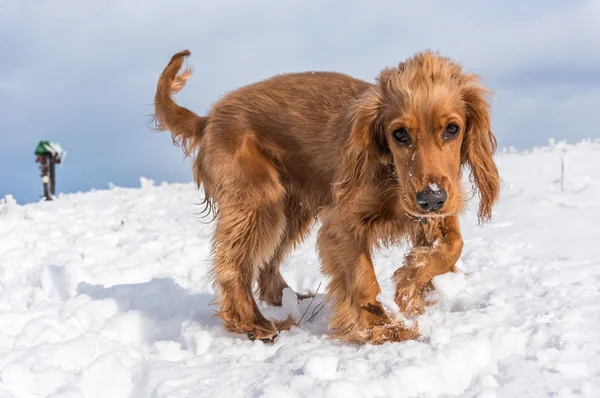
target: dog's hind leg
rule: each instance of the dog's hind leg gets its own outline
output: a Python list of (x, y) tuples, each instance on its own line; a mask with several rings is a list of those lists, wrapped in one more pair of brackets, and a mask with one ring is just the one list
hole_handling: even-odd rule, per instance
[(273, 255), (284, 233), (286, 220), (283, 205), (285, 190), (281, 184), (276, 170), (258, 149), (255, 140), (245, 139), (227, 170), (227, 179), (223, 178), (224, 184), (223, 191), (227, 193), (219, 199), (219, 217), (213, 238), (214, 266), (211, 272), (219, 295), (219, 309), (217, 316), (222, 319), (226, 329), (232, 332), (248, 334), (249, 338), (267, 341), (274, 339), (278, 330), (291, 327), (291, 321), (275, 322), (266, 319), (261, 313), (253, 297), (252, 286), (260, 269)]
[[(310, 230), (311, 226), (315, 220), (315, 216), (302, 207), (300, 199), (296, 196), (291, 196), (287, 198), (285, 205), (286, 225), (286, 230), (273, 256), (264, 266), (259, 272), (258, 281), (259, 299), (271, 305), (276, 306), (282, 306), (282, 293), (284, 289), (288, 287), (279, 270), (281, 263), (289, 252), (296, 244), (300, 243)], [(297, 294), (298, 298), (303, 299), (311, 296), (310, 295)]]

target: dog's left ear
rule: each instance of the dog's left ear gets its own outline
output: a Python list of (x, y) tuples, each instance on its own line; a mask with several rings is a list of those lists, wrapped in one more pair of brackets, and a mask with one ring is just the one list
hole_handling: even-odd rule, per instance
[(492, 208), (499, 196), (500, 186), (500, 180), (497, 168), (493, 158), (497, 145), (496, 139), (491, 129), (490, 105), (488, 101), (490, 91), (481, 84), (475, 75), (470, 74), (461, 76), (461, 93), (466, 107), (467, 127), (461, 150), (461, 163), (470, 166), (470, 178), (474, 191), (479, 192), (480, 202), (478, 213), (478, 219), (479, 223), (490, 221), (492, 214)]

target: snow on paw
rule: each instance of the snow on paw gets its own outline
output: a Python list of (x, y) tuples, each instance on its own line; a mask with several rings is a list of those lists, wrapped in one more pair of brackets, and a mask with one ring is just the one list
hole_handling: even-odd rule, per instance
[(426, 303), (419, 289), (415, 286), (408, 286), (401, 289), (396, 289), (395, 300), (400, 310), (404, 315), (409, 317), (423, 314), (425, 309)]
[(424, 299), (424, 304), (427, 308), (427, 306), (431, 306), (437, 304), (439, 300), (439, 295), (438, 295), (434, 286), (430, 280), (422, 289), (422, 296)]

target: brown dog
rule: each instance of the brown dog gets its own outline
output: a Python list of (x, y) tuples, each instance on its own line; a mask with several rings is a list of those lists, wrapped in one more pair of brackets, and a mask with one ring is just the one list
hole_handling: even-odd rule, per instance
[(291, 321), (273, 323), (262, 315), (253, 297), (253, 282), (258, 281), (259, 298), (272, 305), (282, 305), (282, 290), (287, 286), (278, 269), (289, 250), (302, 241), (318, 218), (322, 222), (317, 243), (323, 271), (331, 279), (326, 294), (332, 305), (331, 327), (334, 336), (346, 341), (360, 343), (380, 343), (418, 338), (418, 331), (391, 319), (376, 297), (381, 292), (374, 272), (371, 254), (373, 248), (408, 240), (413, 244), (403, 266), (394, 273), (396, 303), (405, 315), (421, 314), (426, 303), (422, 295), (432, 287), (431, 278), (453, 270), (463, 246), (457, 217), (468, 199), (461, 182), (461, 166), (469, 166), (473, 188), (480, 195), (479, 222), (488, 221), (499, 193), (499, 175), (492, 157), (497, 145), (490, 127), (488, 92), (473, 74), (465, 74), (459, 65), (432, 52), (420, 53), (391, 69), (383, 69), (374, 85), (339, 73), (313, 72), (281, 75), (238, 89), (216, 103), (206, 118), (174, 103), (172, 95), (182, 89), (191, 72), (178, 73), (189, 50), (174, 55), (160, 77), (155, 98), (155, 119), (158, 130), (170, 130), (175, 143), (182, 146), (186, 155), (195, 154), (193, 169), (196, 183), (204, 187), (207, 208), (218, 219), (213, 239), (214, 266), (211, 272), (219, 295), (219, 316), (228, 330), (266, 341), (274, 338), (278, 330), (289, 328)]

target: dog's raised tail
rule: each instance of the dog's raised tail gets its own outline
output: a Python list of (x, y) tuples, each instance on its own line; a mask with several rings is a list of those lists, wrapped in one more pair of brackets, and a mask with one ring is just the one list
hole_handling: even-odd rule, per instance
[(180, 74), (179, 72), (182, 66), (184, 59), (191, 54), (187, 49), (173, 55), (171, 60), (162, 73), (158, 81), (154, 104), (155, 108), (154, 120), (155, 128), (162, 131), (168, 130), (171, 132), (174, 144), (182, 147), (183, 152), (186, 156), (198, 149), (200, 144), (200, 140), (208, 121), (207, 117), (200, 116), (186, 108), (178, 105), (173, 99), (172, 95), (178, 93), (185, 85), (192, 72), (190, 68), (186, 67)]

